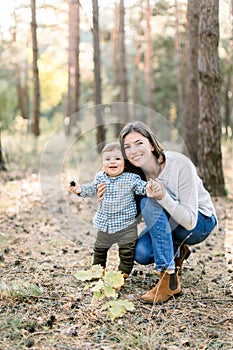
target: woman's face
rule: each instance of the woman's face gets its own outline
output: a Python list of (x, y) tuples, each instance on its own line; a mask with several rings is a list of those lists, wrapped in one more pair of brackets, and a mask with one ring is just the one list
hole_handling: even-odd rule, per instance
[(131, 132), (125, 136), (124, 141), (124, 147), (125, 153), (128, 159), (134, 166), (139, 167), (143, 169), (146, 168), (151, 161), (154, 160), (154, 156), (152, 152), (154, 149), (154, 147), (145, 136), (142, 135), (138, 132), (133, 131)]

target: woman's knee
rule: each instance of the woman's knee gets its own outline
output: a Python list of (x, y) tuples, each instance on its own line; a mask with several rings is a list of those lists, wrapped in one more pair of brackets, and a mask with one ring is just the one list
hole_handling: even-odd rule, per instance
[(214, 215), (210, 216), (212, 217), (207, 217), (200, 213), (198, 215), (198, 221), (196, 227), (191, 231), (186, 230), (185, 228), (179, 225), (177, 227), (173, 232), (173, 236), (177, 241), (177, 239), (181, 242), (183, 242), (187, 244), (192, 245), (198, 244), (204, 241), (210, 234), (214, 229), (216, 225), (217, 221)]
[(148, 247), (143, 244), (140, 244), (140, 243), (136, 245), (135, 251), (135, 255), (134, 260), (138, 263), (142, 265), (147, 265), (153, 262), (153, 255), (152, 250), (150, 254)]
[(210, 235), (210, 231), (209, 233), (200, 233), (202, 234), (193, 232), (184, 240), (185, 242), (186, 243), (190, 245), (195, 245), (201, 243), (205, 240), (208, 239), (206, 238)]
[(150, 198), (143, 198), (142, 200), (141, 209), (141, 213), (146, 225), (148, 229), (149, 230), (154, 229), (158, 229), (170, 233), (171, 229), (170, 228), (169, 221), (169, 217), (166, 211), (154, 200)]
[(160, 216), (163, 210), (161, 206), (154, 200), (150, 198), (145, 198), (144, 196), (141, 201), (141, 214), (145, 221), (150, 221), (155, 219)]
[(144, 255), (141, 249), (140, 248), (136, 248), (135, 251), (134, 259), (137, 263), (141, 264), (145, 264), (143, 263), (144, 261)]

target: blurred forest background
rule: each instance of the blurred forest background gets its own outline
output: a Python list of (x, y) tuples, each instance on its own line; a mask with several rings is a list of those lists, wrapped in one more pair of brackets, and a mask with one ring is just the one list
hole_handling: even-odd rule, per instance
[[(1, 147), (1, 169), (7, 169), (7, 157), (11, 156), (7, 148), (7, 138), (12, 135), (15, 141), (17, 135), (34, 135), (35, 140), (40, 136), (42, 140), (58, 126), (64, 125), (64, 134), (68, 137), (73, 132), (78, 137), (82, 134), (83, 126), (88, 123), (88, 117), (79, 112), (98, 105), (104, 106), (122, 102), (128, 106), (123, 112), (114, 116), (116, 138), (122, 124), (135, 118), (135, 113), (127, 108), (130, 104), (143, 106), (162, 115), (181, 135), (190, 156), (197, 166), (205, 184), (212, 194), (221, 196), (226, 194), (222, 164), (222, 145), (232, 140), (233, 120), (232, 78), (233, 74), (233, 0), (173, 0), (121, 0), (117, 1), (97, 0), (80, 1), (68, 0), (12, 0), (1, 4), (0, 45), (0, 116), (2, 136)], [(96, 122), (96, 145), (102, 145), (107, 137), (108, 130), (103, 108), (95, 108), (94, 115)], [(141, 119), (154, 128), (158, 129), (153, 120), (153, 111)], [(175, 138), (174, 134), (168, 136)]]
[[(0, 0), (0, 262), (0, 349), (11, 350), (72, 350), (96, 349), (127, 350), (219, 350), (232, 350), (233, 288), (233, 88), (233, 0), (7, 0)], [(77, 271), (91, 266), (94, 239), (97, 233), (91, 222), (98, 205), (96, 198), (89, 198), (85, 201), (69, 192), (69, 181), (78, 178), (81, 183), (91, 181), (100, 165), (100, 151), (105, 141), (117, 138), (121, 125), (132, 120), (141, 120), (152, 128), (164, 148), (182, 151), (190, 156), (211, 193), (218, 217), (218, 227), (205, 242), (192, 248), (191, 257), (185, 262), (181, 278), (183, 295), (162, 305), (149, 306), (139, 302), (139, 296), (154, 286), (154, 267), (135, 264), (135, 268), (119, 295), (134, 302), (135, 310), (113, 323), (100, 303), (92, 303), (92, 291), (74, 277)], [(118, 264), (118, 249), (113, 246), (108, 261), (108, 269), (115, 269)]]

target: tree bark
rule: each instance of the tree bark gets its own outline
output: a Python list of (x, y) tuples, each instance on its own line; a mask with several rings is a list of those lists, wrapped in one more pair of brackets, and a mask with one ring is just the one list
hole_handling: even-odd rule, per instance
[(25, 60), (24, 69), (21, 69), (21, 67), (18, 53), (17, 42), (17, 20), (16, 11), (15, 8), (13, 13), (14, 23), (11, 29), (12, 35), (13, 48), (16, 48), (12, 51), (14, 52), (15, 62), (15, 71), (16, 87), (18, 103), (18, 108), (22, 117), (28, 120), (29, 118), (29, 94), (27, 80), (28, 82), (28, 64), (27, 57)]
[(27, 62), (25, 63), (24, 76), (24, 85), (21, 80), (21, 76), (22, 72), (21, 72), (19, 64), (16, 61), (15, 66), (16, 85), (17, 91), (18, 103), (18, 107), (23, 118), (28, 120), (29, 118), (29, 95), (27, 81), (28, 77), (27, 79)]
[(93, 53), (94, 65), (94, 95), (96, 108), (95, 112), (96, 116), (97, 129), (97, 133), (96, 138), (98, 151), (101, 152), (104, 145), (105, 139), (105, 130), (102, 115), (102, 110), (101, 106), (102, 100), (101, 77), (100, 60), (100, 54), (99, 31), (99, 13), (98, 0), (92, 0), (93, 14), (93, 43), (94, 49)]
[(120, 98), (120, 81), (119, 76), (120, 78), (119, 67), (120, 56), (119, 53), (119, 4), (115, 3), (114, 8), (114, 23), (113, 30), (111, 34), (111, 45), (112, 43), (111, 52), (111, 56), (112, 64), (113, 70), (112, 68), (113, 80), (113, 92), (114, 90), (113, 97), (113, 101), (115, 102), (119, 102)]
[(134, 61), (134, 68), (133, 87), (132, 86), (133, 94), (133, 100), (134, 104), (138, 104), (139, 99), (140, 101), (139, 94), (139, 90), (140, 72), (139, 67), (142, 57), (142, 43), (143, 31), (141, 23), (143, 19), (143, 0), (140, 0), (140, 10), (139, 14), (137, 30), (136, 37), (136, 49)]
[(3, 156), (2, 148), (1, 137), (1, 124), (0, 127), (0, 170), (6, 171), (7, 170), (4, 157)]
[(183, 116), (183, 122), (184, 140), (190, 157), (196, 166), (198, 162), (198, 134), (199, 112), (199, 91), (198, 86), (199, 82), (198, 73), (198, 47), (199, 43), (198, 34), (199, 23), (200, 7), (200, 0), (188, 0), (188, 39), (187, 48), (186, 83), (186, 97), (185, 110)]
[(65, 124), (66, 128), (65, 130), (67, 135), (69, 135), (72, 127), (75, 126), (77, 117), (73, 115), (79, 110), (79, 103), (80, 73), (79, 56), (80, 34), (80, 5), (79, 0), (69, 0), (69, 36), (68, 43), (69, 41), (68, 52), (68, 86), (67, 97), (66, 112), (67, 124)]
[(125, 40), (125, 13), (124, 0), (120, 0), (119, 4), (115, 4), (115, 8), (114, 12), (115, 16), (115, 24), (113, 34), (113, 62), (114, 85), (116, 93), (114, 95), (114, 100), (117, 102), (125, 102), (125, 105), (121, 105), (121, 116), (119, 116), (119, 119), (115, 126), (115, 136), (118, 137), (121, 130), (124, 124), (128, 121), (129, 117), (128, 104), (127, 106), (128, 98), (128, 87), (127, 74), (126, 63)]
[(200, 114), (199, 127), (198, 150), (198, 166), (199, 172), (207, 189), (215, 196), (221, 196), (225, 195), (225, 191), (222, 164), (221, 141), (221, 127), (220, 104), (220, 87), (221, 79), (220, 74), (218, 53), (219, 35), (219, 23), (218, 19), (219, 11), (219, 0), (201, 0), (200, 23), (199, 67), (200, 87)]
[(227, 138), (233, 137), (232, 136), (232, 131), (233, 131), (231, 123), (231, 111), (232, 109), (231, 104), (231, 100), (229, 97), (229, 93), (231, 90), (232, 82), (232, 78), (231, 74), (232, 70), (232, 64), (230, 64), (230, 66), (227, 70), (227, 74), (226, 78), (224, 95), (225, 109), (225, 116), (224, 120), (225, 128), (225, 134)]
[[(228, 59), (226, 60), (225, 81), (225, 85), (224, 83), (225, 89), (224, 93), (225, 111), (225, 119), (224, 117), (226, 137), (229, 138), (233, 138), (233, 104), (232, 93), (233, 71), (233, 46), (229, 45), (228, 49), (227, 47), (227, 51)], [(233, 39), (233, 0), (231, 0), (229, 4), (230, 11), (231, 17), (231, 36)]]
[(119, 62), (120, 82), (120, 102), (124, 102), (125, 103), (122, 107), (122, 114), (121, 119), (116, 127), (116, 137), (118, 137), (121, 129), (124, 123), (125, 124), (129, 120), (128, 101), (128, 81), (127, 76), (126, 59), (125, 38), (125, 11), (124, 0), (120, 0), (119, 5), (119, 44), (120, 58)]
[(153, 92), (154, 84), (153, 79), (152, 58), (152, 48), (151, 27), (151, 8), (150, 1), (148, 0), (146, 2), (146, 41), (145, 62), (145, 75), (146, 85), (147, 107), (149, 108), (148, 113), (148, 125), (151, 126), (152, 124), (152, 118), (153, 112), (152, 110), (154, 106), (153, 99)]
[(36, 0), (31, 0), (31, 13), (32, 17), (31, 26), (32, 39), (33, 59), (33, 105), (32, 126), (32, 131), (35, 136), (38, 136), (40, 133), (39, 123), (40, 109), (40, 84), (39, 80), (38, 59), (38, 54), (37, 33), (36, 11)]
[[(179, 17), (179, 9), (178, 2), (179, 1), (175, 0), (175, 50), (176, 70), (177, 80), (178, 94), (178, 98), (177, 115), (183, 115), (183, 110), (184, 90), (183, 78), (182, 65), (182, 60), (181, 47), (180, 38)], [(198, 3), (199, 0), (197, 0)]]
[[(120, 54), (120, 76), (121, 90), (120, 101), (123, 102), (128, 102), (128, 84), (127, 77), (126, 60), (125, 39), (125, 30), (124, 26), (125, 20), (125, 15), (124, 0), (120, 0), (119, 9), (119, 34)], [(124, 121), (127, 121), (127, 117), (126, 115)]]

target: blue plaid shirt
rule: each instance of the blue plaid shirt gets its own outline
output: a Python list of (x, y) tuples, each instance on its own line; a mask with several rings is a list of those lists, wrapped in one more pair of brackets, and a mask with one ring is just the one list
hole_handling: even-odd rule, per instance
[(97, 185), (103, 182), (106, 186), (106, 191), (103, 199), (99, 204), (99, 206), (93, 221), (94, 226), (100, 230), (112, 234), (123, 229), (136, 222), (136, 216), (137, 212), (134, 194), (145, 195), (147, 182), (141, 180), (140, 176), (132, 173), (125, 172), (114, 178), (109, 177), (104, 171), (97, 173), (93, 182), (89, 184), (81, 185), (81, 194), (78, 196), (86, 197), (95, 196), (97, 191)]

